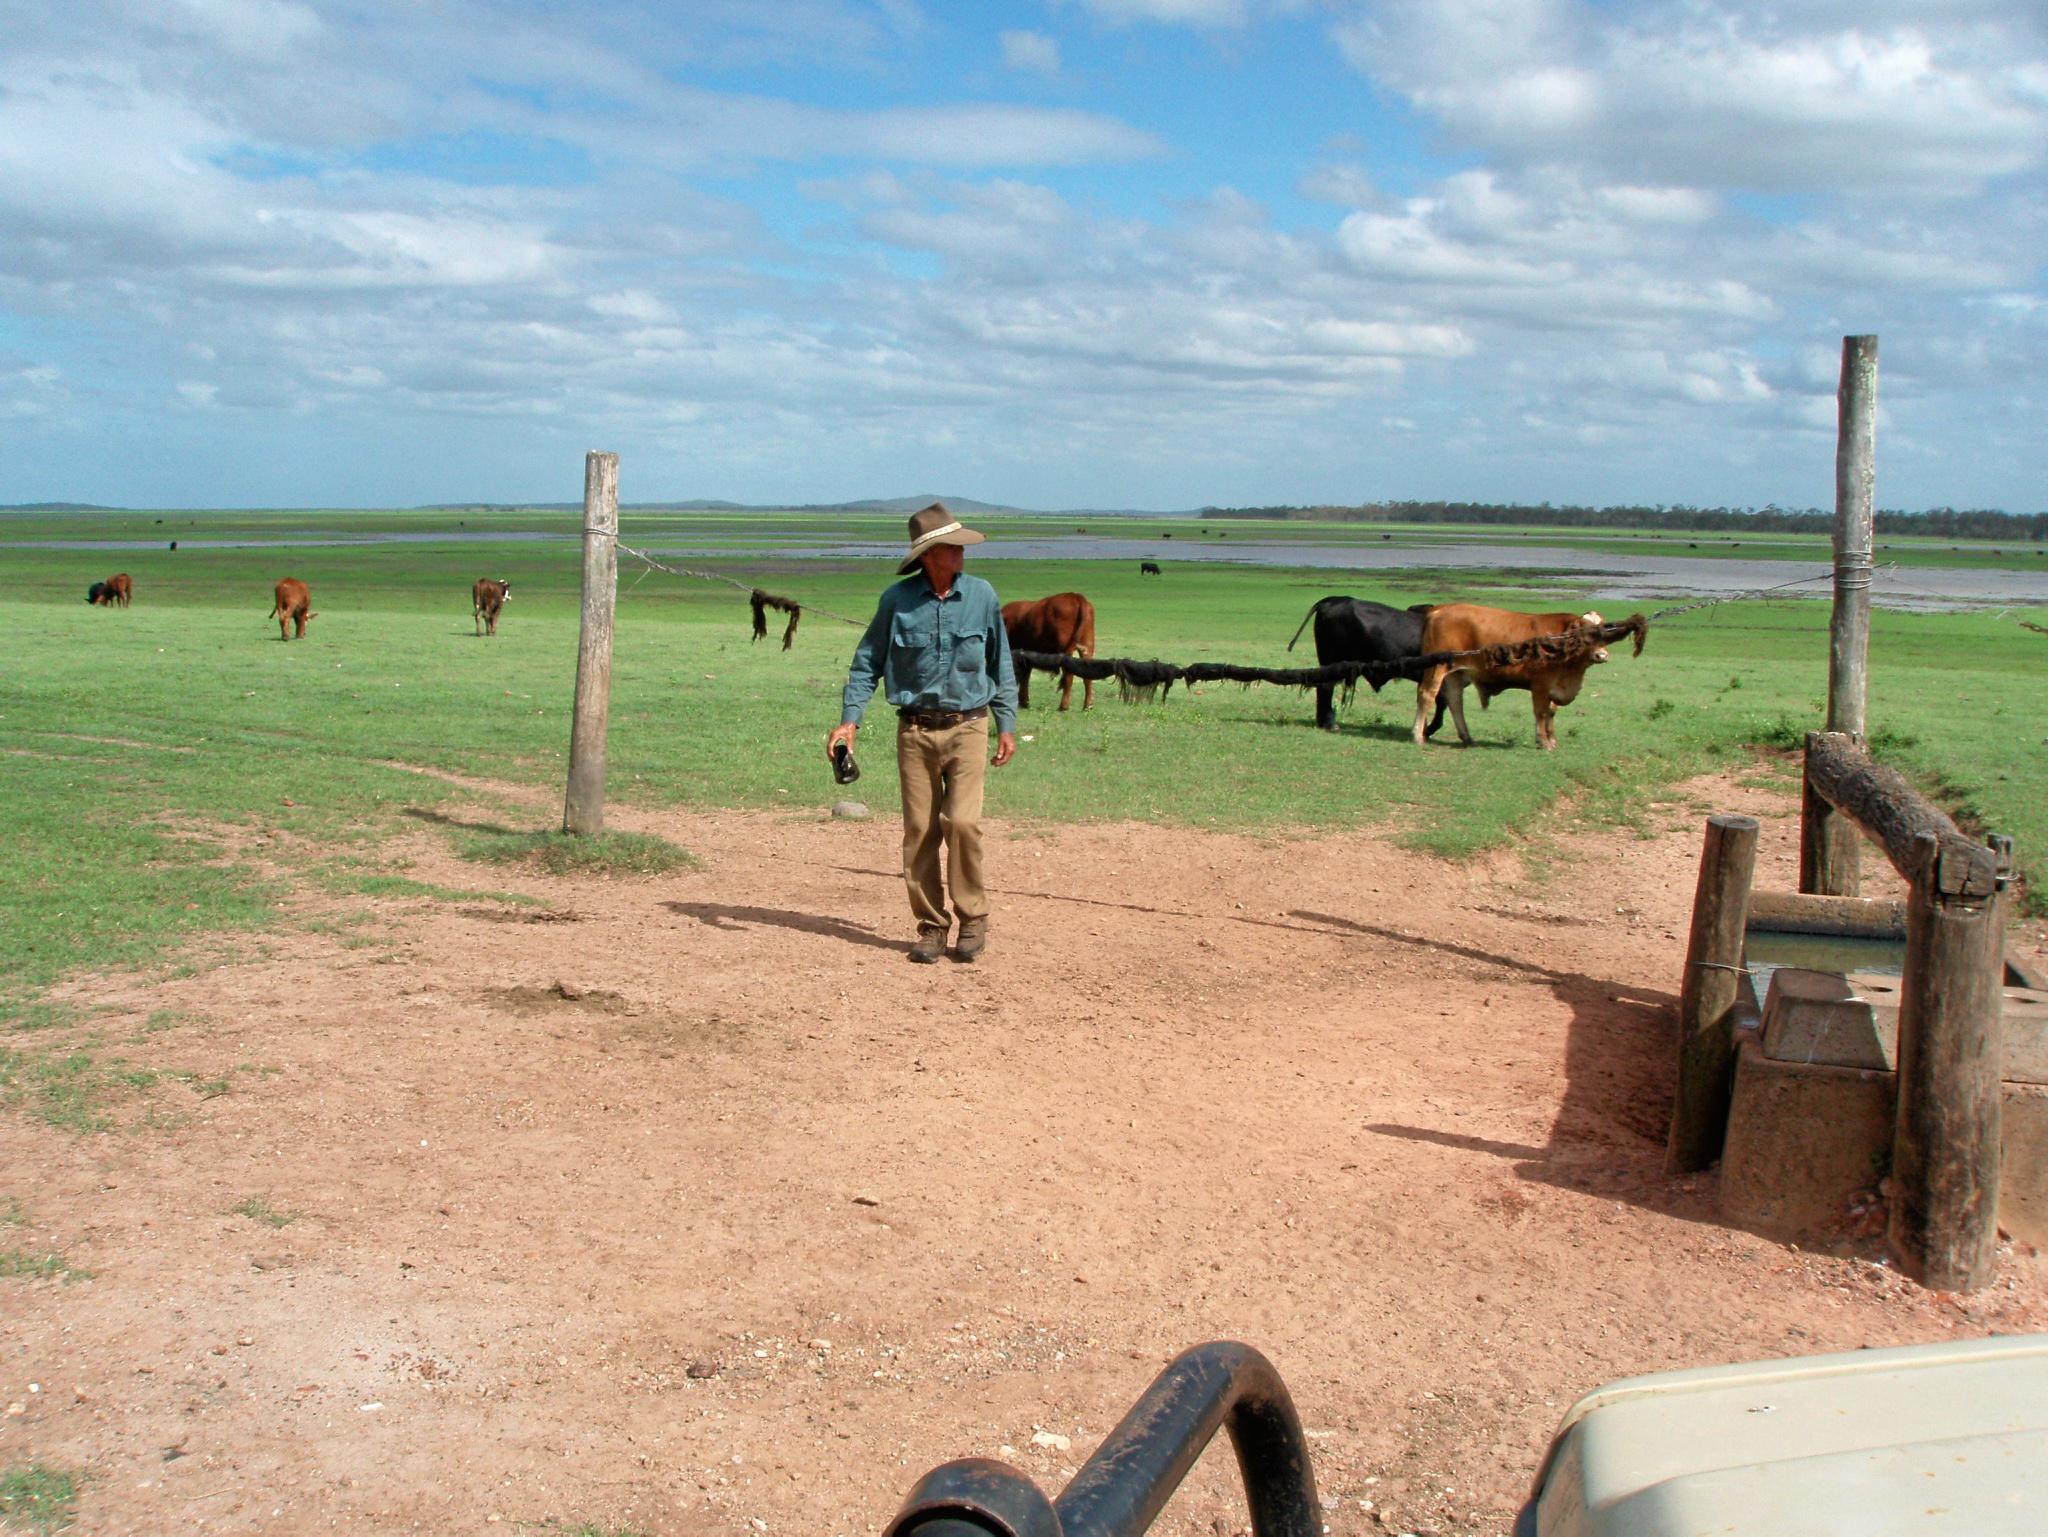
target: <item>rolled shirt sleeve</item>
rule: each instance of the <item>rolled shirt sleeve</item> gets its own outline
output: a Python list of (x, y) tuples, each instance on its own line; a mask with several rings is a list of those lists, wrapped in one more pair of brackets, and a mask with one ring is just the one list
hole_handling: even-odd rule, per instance
[(991, 702), (991, 708), (998, 734), (1015, 731), (1018, 702), (1017, 680), (1010, 646), (997, 603), (993, 623), (989, 632), (990, 675), (995, 681), (995, 692)]
[(896, 589), (892, 587), (885, 590), (874, 617), (856, 647), (843, 692), (841, 724), (859, 725), (885, 666)]

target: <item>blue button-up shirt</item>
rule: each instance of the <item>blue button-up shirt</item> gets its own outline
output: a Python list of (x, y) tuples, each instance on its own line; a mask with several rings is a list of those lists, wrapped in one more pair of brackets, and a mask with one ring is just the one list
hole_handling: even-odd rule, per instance
[(921, 569), (885, 589), (875, 615), (856, 648), (843, 695), (842, 723), (858, 724), (880, 678), (885, 701), (894, 708), (951, 712), (990, 707), (999, 733), (1015, 731), (1018, 687), (995, 588), (983, 579), (961, 572), (945, 599), (940, 599)]

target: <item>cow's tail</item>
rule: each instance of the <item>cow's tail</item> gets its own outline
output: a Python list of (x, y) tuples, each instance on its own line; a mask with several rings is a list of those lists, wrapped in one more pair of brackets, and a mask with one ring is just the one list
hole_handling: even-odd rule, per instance
[(273, 608), (266, 617), (269, 618), (278, 618), (280, 606), (279, 601), (274, 599)]
[(1288, 644), (1287, 648), (1291, 653), (1304, 630), (1320, 610), (1323, 600), (1319, 600), (1313, 605)]
[(1096, 651), (1095, 614), (1092, 603), (1084, 597), (1081, 606), (1080, 621), (1076, 631), (1074, 644), (1071, 654), (1092, 659)]

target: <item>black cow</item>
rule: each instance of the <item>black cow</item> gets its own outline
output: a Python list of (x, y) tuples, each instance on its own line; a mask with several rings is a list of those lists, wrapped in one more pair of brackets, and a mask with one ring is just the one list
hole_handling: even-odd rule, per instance
[(112, 606), (112, 593), (109, 584), (103, 581), (96, 581), (89, 586), (87, 600), (90, 605), (99, 606)]
[[(1335, 594), (1317, 601), (1287, 647), (1290, 651), (1313, 620), (1318, 666), (1349, 662), (1388, 664), (1411, 663), (1421, 656), (1425, 616), (1432, 605), (1415, 605), (1405, 610), (1370, 601)], [(1337, 729), (1333, 700), (1335, 685), (1321, 685), (1316, 688), (1316, 726), (1329, 732)], [(1442, 722), (1446, 704), (1441, 698), (1425, 735), (1433, 735)], [(1421, 670), (1407, 666), (1398, 676), (1419, 682)], [(1385, 680), (1365, 679), (1377, 693)]]
[(1143, 560), (1140, 566), (1141, 575), (1163, 575), (1162, 570), (1158, 563), (1148, 560)]

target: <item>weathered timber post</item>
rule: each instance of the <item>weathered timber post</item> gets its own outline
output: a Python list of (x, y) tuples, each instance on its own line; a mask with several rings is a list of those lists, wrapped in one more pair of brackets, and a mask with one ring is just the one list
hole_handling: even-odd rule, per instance
[(1721, 1154), (1730, 1106), (1735, 1051), (1731, 1015), (1740, 983), (1744, 937), (1760, 824), (1745, 816), (1715, 815), (1707, 819), (1681, 994), (1677, 1085), (1667, 1151), (1667, 1167), (1675, 1174), (1707, 1169)]
[[(1827, 730), (1862, 738), (1867, 732), (1867, 663), (1874, 532), (1874, 420), (1877, 390), (1878, 339), (1874, 336), (1844, 337), (1838, 394), (1838, 432), (1834, 550), (1834, 595), (1831, 622)], [(1858, 849), (1854, 828), (1810, 792), (1803, 798), (1801, 890), (1833, 895), (1857, 895), (1859, 886)]]
[[(1968, 1291), (1990, 1283), (1995, 1260), (2002, 1145), (2001, 1032), (2004, 924), (2003, 880), (1995, 880), (1991, 896), (1959, 894), (1981, 889), (1986, 870), (2003, 864), (1993, 849), (1957, 850), (1924, 831), (1914, 838), (1915, 869), (1908, 904), (1908, 936), (1897, 1049), (1897, 1092), (1887, 1244), (1904, 1272), (1934, 1291)], [(1948, 868), (1961, 857), (1972, 867), (1966, 872)]]
[(606, 743), (617, 571), (618, 455), (593, 451), (586, 455), (581, 623), (563, 831), (590, 837), (602, 832)]
[[(1859, 895), (1860, 868), (1857, 830), (1853, 822), (1815, 788), (1812, 755), (1817, 740), (1826, 733), (1808, 732), (1802, 770), (1799, 886), (1802, 893), (1850, 897)], [(1848, 734), (1847, 740), (1861, 742), (1860, 734)]]

